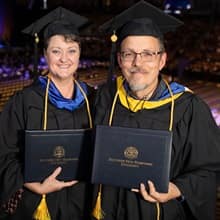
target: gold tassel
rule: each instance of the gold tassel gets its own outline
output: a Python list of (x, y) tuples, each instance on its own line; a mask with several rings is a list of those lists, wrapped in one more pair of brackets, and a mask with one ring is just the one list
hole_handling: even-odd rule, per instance
[(111, 40), (114, 44), (116, 42), (118, 38), (116, 34), (115, 35), (115, 31), (113, 31), (113, 35), (111, 36)]
[(41, 201), (34, 213), (33, 216), (34, 219), (37, 220), (51, 220), (51, 219), (47, 205), (46, 200), (46, 195), (44, 194), (43, 193)]
[(104, 219), (104, 216), (105, 214), (101, 207), (101, 185), (100, 183), (98, 195), (97, 197), (95, 206), (92, 213), (93, 217), (94, 217), (98, 220)]

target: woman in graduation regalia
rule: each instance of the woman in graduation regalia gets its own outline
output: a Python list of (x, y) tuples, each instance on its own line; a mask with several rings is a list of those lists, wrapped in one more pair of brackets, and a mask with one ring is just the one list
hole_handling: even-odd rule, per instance
[[(39, 76), (32, 85), (15, 94), (9, 101), (1, 114), (0, 123), (0, 187), (1, 185), (0, 200), (1, 208), (9, 213), (8, 219), (24, 220), (39, 219), (67, 220), (70, 219), (88, 219), (87, 213), (89, 200), (87, 195), (89, 188), (88, 184), (74, 180), (64, 182), (56, 179), (62, 172), (61, 167), (57, 167), (43, 182), (24, 183), (24, 130), (46, 130), (71, 129), (92, 128), (91, 114), (87, 96), (89, 97), (91, 92), (85, 83), (75, 80), (75, 74), (78, 67), (80, 55), (80, 38), (77, 29), (87, 22), (87, 19), (69, 11), (63, 8), (59, 7), (30, 26), (24, 31), (31, 34), (39, 33), (44, 27), (44, 54), (48, 64), (49, 73), (45, 76)], [(37, 169), (32, 172), (38, 172)]]
[[(167, 194), (158, 192), (153, 182), (146, 180), (148, 189), (140, 182), (140, 188), (131, 190), (123, 188), (104, 185), (96, 186), (94, 192), (94, 215), (95, 219), (116, 220), (199, 220), (215, 219), (216, 183), (215, 172), (220, 170), (220, 132), (211, 114), (208, 106), (197, 96), (187, 88), (177, 83), (168, 83), (161, 77), (159, 73), (165, 65), (167, 56), (164, 47), (162, 34), (177, 27), (181, 22), (147, 3), (141, 1), (101, 26), (105, 31), (114, 33), (111, 39), (118, 44), (117, 59), (123, 75), (101, 87), (98, 92), (95, 105), (95, 124), (114, 126), (160, 130), (170, 130), (173, 134), (170, 175), (170, 180)], [(112, 179), (121, 177), (112, 176)]]

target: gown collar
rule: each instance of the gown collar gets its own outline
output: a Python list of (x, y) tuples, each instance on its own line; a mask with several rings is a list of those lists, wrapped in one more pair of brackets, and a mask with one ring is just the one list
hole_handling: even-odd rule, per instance
[[(78, 87), (79, 86), (74, 86), (74, 96), (72, 99), (68, 99), (62, 96), (62, 95), (58, 89), (57, 88), (55, 84), (51, 81), (49, 87), (49, 101), (56, 107), (60, 109), (65, 109), (69, 111), (74, 111), (74, 110), (79, 108), (84, 104), (85, 100), (85, 99), (82, 93)], [(47, 81), (47, 77), (39, 76), (38, 79), (39, 84), (40, 84), (43, 89), (46, 89)], [(85, 83), (81, 82), (79, 82), (80, 85), (83, 89), (87, 96), (88, 92), (87, 87)]]

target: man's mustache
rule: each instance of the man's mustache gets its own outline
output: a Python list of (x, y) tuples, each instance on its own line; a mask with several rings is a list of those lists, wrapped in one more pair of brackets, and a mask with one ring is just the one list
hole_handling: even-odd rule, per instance
[(129, 72), (133, 74), (136, 73), (144, 73), (142, 74), (147, 73), (147, 71), (139, 68), (132, 68), (128, 70), (130, 71)]

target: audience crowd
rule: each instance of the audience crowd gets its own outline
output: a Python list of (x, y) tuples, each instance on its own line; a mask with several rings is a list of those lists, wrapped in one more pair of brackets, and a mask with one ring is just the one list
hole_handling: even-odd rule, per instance
[[(165, 36), (165, 42), (169, 42), (166, 46), (169, 56), (169, 61), (165, 69), (166, 73), (182, 78), (186, 73), (199, 78), (202, 75), (213, 76), (220, 75), (220, 22), (218, 21), (212, 22), (206, 18), (207, 19), (198, 19), (184, 18), (184, 25), (175, 32), (171, 32)], [(15, 79), (28, 79), (33, 77), (33, 46), (29, 44), (24, 47), (12, 47), (8, 46), (4, 48), (0, 48), (0, 81)], [(88, 71), (92, 68), (108, 68), (109, 62), (110, 44), (108, 39), (99, 34), (98, 36), (87, 36), (83, 38), (82, 58), (80, 64), (79, 70), (84, 70), (88, 69)], [(43, 58), (42, 53), (39, 48), (39, 60), (38, 67), (39, 71), (44, 73), (47, 69), (47, 66)]]

